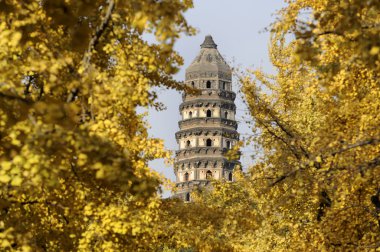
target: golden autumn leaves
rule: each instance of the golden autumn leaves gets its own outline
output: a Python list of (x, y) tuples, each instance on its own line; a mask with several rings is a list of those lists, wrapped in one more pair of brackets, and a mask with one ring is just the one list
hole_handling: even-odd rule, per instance
[[(377, 76), (379, 68), (379, 55), (375, 53), (378, 45), (375, 38), (379, 33), (379, 4), (375, 1), (315, 1), (302, 0), (289, 2), (288, 6), (280, 11), (280, 21), (274, 24), (272, 32), (271, 51), (272, 61), (278, 70), (275, 76), (267, 76), (259, 71), (246, 78), (242, 78), (243, 88), (259, 134), (255, 140), (260, 143), (265, 152), (264, 161), (251, 168), (251, 173), (256, 182), (251, 188), (266, 195), (258, 197), (256, 201), (265, 220), (257, 232), (261, 235), (256, 238), (265, 241), (260, 251), (279, 250), (325, 251), (368, 250), (379, 248), (379, 217), (376, 204), (372, 202), (379, 198), (379, 131), (377, 126), (379, 122), (378, 112), (379, 82)], [(259, 90), (259, 86), (265, 86), (266, 93)], [(288, 37), (289, 32), (295, 37)]]
[[(150, 93), (150, 88), (154, 86), (181, 87), (172, 77), (182, 60), (171, 48), (179, 32), (192, 33), (192, 28), (187, 25), (182, 14), (192, 3), (188, 1), (173, 1), (156, 5), (150, 1), (48, 1), (40, 2), (18, 1), (5, 1), (0, 11), (0, 43), (3, 49), (0, 53), (0, 114), (1, 120), (0, 169), (0, 213), (1, 217), (0, 246), (3, 250), (36, 251), (41, 249), (70, 251), (79, 250), (133, 250), (156, 246), (159, 233), (157, 221), (160, 202), (157, 192), (160, 182), (159, 175), (149, 169), (146, 163), (151, 159), (168, 157), (161, 140), (149, 138), (144, 118), (136, 112), (137, 106), (155, 106), (155, 96)], [(156, 45), (149, 44), (142, 39), (142, 32), (147, 30), (156, 34), (160, 43)]]
[[(156, 95), (150, 90), (154, 85), (180, 89), (184, 88), (171, 77), (184, 61), (173, 50), (173, 44), (181, 32), (192, 34), (194, 30), (186, 24), (183, 13), (192, 6), (192, 1), (54, 1), (34, 2), (9, 0), (1, 4), (0, 17), (0, 162), (0, 246), (2, 250), (29, 251), (45, 250), (50, 251), (177, 251), (182, 248), (197, 251), (318, 251), (375, 250), (379, 248), (379, 167), (380, 163), (379, 100), (379, 1), (319, 1), (301, 0), (291, 1), (279, 14), (279, 19), (272, 27), (270, 53), (277, 74), (267, 75), (259, 71), (251, 71), (240, 80), (254, 122), (255, 138), (265, 156), (245, 174), (236, 170), (233, 183), (213, 183), (213, 189), (199, 194), (194, 192), (192, 205), (171, 199), (163, 200), (156, 194), (163, 180), (147, 166), (149, 160), (170, 157), (161, 140), (149, 138), (143, 116), (136, 114), (137, 106), (156, 106)], [(152, 45), (143, 40), (142, 34), (147, 31), (155, 34), (159, 44)], [(238, 156), (238, 148), (227, 154), (232, 159)]]

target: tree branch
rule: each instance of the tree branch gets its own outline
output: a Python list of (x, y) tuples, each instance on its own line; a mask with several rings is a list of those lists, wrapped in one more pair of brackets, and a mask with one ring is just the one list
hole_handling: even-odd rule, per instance
[(279, 136), (268, 127), (265, 123), (258, 119), (256, 119), (256, 121), (264, 126), (265, 128), (269, 133), (271, 135), (279, 140), (285, 144), (290, 150), (296, 158), (297, 160), (301, 160), (301, 158), (300, 156), (288, 142)]
[[(101, 37), (108, 25), (111, 19), (111, 16), (115, 6), (115, 1), (113, 0), (109, 0), (108, 8), (106, 12), (106, 14), (100, 25), (97, 27), (94, 35), (91, 39), (88, 46), (87, 50), (84, 55), (83, 60), (83, 65), (84, 69), (82, 73), (87, 74), (89, 68), (92, 55), (91, 51), (93, 50), (93, 49), (98, 43)], [(91, 115), (91, 119), (94, 120), (94, 115), (93, 102), (94, 104), (93, 93), (92, 85), (91, 83), (90, 90), (90, 95), (92, 99), (91, 104), (90, 111)], [(83, 99), (82, 100), (82, 120), (84, 123), (86, 115), (86, 110)]]
[(294, 170), (283, 175), (275, 180), (270, 186), (274, 186), (279, 183), (286, 179), (287, 178), (293, 175), (298, 171), (299, 171), (299, 169), (295, 169), (297, 170)]
[(29, 100), (18, 96), (8, 95), (9, 94), (0, 93), (0, 98), (4, 98), (10, 100), (16, 100), (27, 104), (31, 104), (33, 102)]
[(91, 60), (92, 52), (91, 54), (92, 49), (96, 46), (105, 30), (107, 27), (111, 19), (111, 16), (115, 6), (115, 4), (114, 0), (109, 0), (109, 3), (107, 11), (105, 16), (101, 23), (96, 29), (94, 36), (92, 37), (90, 41), (86, 52), (84, 56), (83, 60), (85, 71), (86, 72), (88, 68), (89, 64)]
[(351, 144), (346, 147), (336, 151), (329, 154), (329, 156), (335, 156), (336, 154), (340, 154), (347, 151), (355, 148), (364, 146), (373, 144), (377, 144), (380, 143), (380, 139), (371, 139), (362, 141), (352, 144)]
[[(367, 145), (380, 143), (380, 139), (368, 139), (370, 140), (361, 141), (357, 143), (349, 145), (347, 147), (331, 153), (327, 155), (323, 156), (323, 158), (327, 158), (329, 156), (333, 156), (337, 154), (340, 154), (351, 149)], [(370, 160), (370, 161), (360, 165), (358, 169), (359, 169), (361, 173), (363, 172), (364, 168), (372, 168), (380, 165), (380, 156)], [(276, 179), (276, 180), (270, 185), (273, 186), (281, 182), (285, 179), (299, 171), (301, 169), (297, 168), (299, 169), (294, 170), (283, 175)]]
[[(259, 106), (263, 108), (264, 112), (269, 115), (271, 119), (281, 130), (287, 136), (291, 139), (296, 139), (296, 137), (292, 131), (282, 123), (280, 119), (274, 112), (266, 102), (261, 99), (260, 98), (255, 92), (251, 90), (249, 93), (253, 97), (255, 101)], [(277, 137), (289, 147), (298, 160), (300, 160), (301, 156), (293, 146), (291, 146), (288, 142), (274, 134), (270, 132), (270, 133)], [(299, 148), (299, 149), (306, 158), (310, 158), (310, 154), (299, 144), (298, 143), (295, 147)], [(266, 123), (261, 122), (261, 123), (269, 132), (269, 127), (264, 124)]]

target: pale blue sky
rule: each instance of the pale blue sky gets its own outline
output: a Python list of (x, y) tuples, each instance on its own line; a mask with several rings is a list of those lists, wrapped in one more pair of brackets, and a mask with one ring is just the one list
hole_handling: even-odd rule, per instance
[[(175, 77), (178, 80), (184, 80), (185, 76), (185, 70), (196, 56), (200, 49), (200, 44), (203, 42), (205, 35), (212, 35), (217, 45), (220, 52), (228, 62), (234, 62), (230, 64), (233, 68), (237, 66), (244, 68), (261, 68), (268, 72), (273, 72), (268, 55), (269, 32), (264, 31), (275, 19), (275, 13), (284, 6), (283, 0), (194, 0), (194, 8), (185, 14), (189, 24), (198, 29), (197, 35), (190, 37), (183, 36), (178, 40), (175, 48), (184, 59), (184, 65), (181, 70)], [(166, 105), (167, 110), (159, 112), (151, 110), (148, 120), (152, 128), (149, 131), (151, 136), (164, 139), (166, 148), (175, 151), (178, 147), (175, 138), (175, 132), (179, 130), (178, 125), (178, 121), (180, 117), (178, 108), (181, 102), (181, 94), (176, 91), (163, 89), (159, 91), (159, 101)], [(242, 102), (239, 96), (235, 102), (237, 106), (237, 120), (241, 122), (237, 131), (241, 134), (241, 139), (247, 134), (252, 133), (243, 121), (248, 118), (244, 114), (245, 107)], [(173, 167), (164, 165), (163, 160), (157, 160), (150, 163), (151, 167), (163, 174), (168, 178), (174, 181), (175, 179)], [(245, 170), (252, 162), (251, 155), (255, 155), (252, 148), (244, 148), (241, 161)], [(237, 92), (238, 86), (234, 82), (234, 91)], [(164, 196), (168, 195), (167, 191)]]

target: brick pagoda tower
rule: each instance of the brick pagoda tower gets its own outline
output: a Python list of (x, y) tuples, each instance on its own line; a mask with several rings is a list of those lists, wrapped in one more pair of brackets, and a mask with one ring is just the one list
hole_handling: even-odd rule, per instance
[(174, 171), (176, 175), (177, 196), (186, 201), (190, 201), (190, 192), (194, 189), (207, 186), (210, 179), (232, 181), (233, 177), (232, 171), (239, 161), (228, 161), (223, 155), (226, 151), (236, 144), (239, 138), (237, 131), (237, 122), (235, 121), (236, 107), (234, 103), (236, 95), (232, 90), (232, 71), (217, 49), (217, 46), (211, 36), (206, 36), (205, 41), (202, 43), (200, 52), (193, 62), (186, 70), (186, 75), (185, 84), (200, 90), (200, 94), (195, 96), (183, 94), (183, 101), (179, 108), (182, 118), (179, 122), (180, 131), (176, 132), (176, 139), (179, 145), (179, 149), (176, 153), (176, 159), (174, 167)]

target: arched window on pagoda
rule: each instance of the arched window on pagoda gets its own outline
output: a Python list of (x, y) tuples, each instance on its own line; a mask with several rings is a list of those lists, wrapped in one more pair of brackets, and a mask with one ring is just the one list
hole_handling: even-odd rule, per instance
[(213, 178), (212, 173), (209, 169), (206, 173), (206, 178), (207, 180), (211, 180)]
[(190, 117), (191, 119), (193, 114), (191, 110), (189, 113), (189, 119)]
[(228, 112), (226, 111), (224, 114), (224, 118), (226, 118), (227, 120), (228, 116)]
[(232, 172), (229, 172), (228, 179), (228, 181), (232, 181), (233, 179), (233, 177)]
[(206, 113), (207, 118), (208, 117), (212, 117), (212, 111), (211, 110), (207, 110)]
[(186, 172), (184, 175), (184, 181), (189, 181), (189, 173)]
[(206, 142), (206, 146), (210, 146), (208, 147), (212, 146), (212, 140), (211, 139), (207, 139)]
[(187, 140), (186, 145), (186, 147), (191, 147), (191, 141), (189, 140)]
[(231, 142), (230, 141), (226, 141), (226, 147), (227, 149), (231, 149)]
[(211, 88), (211, 83), (212, 82), (208, 81), (206, 83), (206, 88), (209, 89)]
[(191, 83), (192, 88), (195, 88), (195, 84), (193, 80)]

